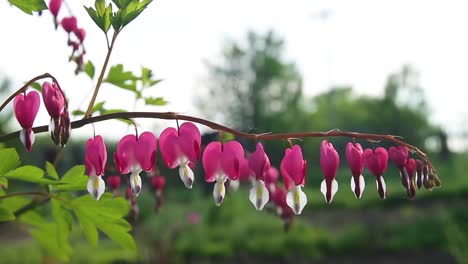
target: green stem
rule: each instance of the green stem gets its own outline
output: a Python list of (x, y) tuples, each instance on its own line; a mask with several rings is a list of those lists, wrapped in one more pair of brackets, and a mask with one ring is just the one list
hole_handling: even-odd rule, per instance
[(106, 71), (110, 57), (114, 47), (115, 41), (119, 32), (120, 31), (115, 31), (112, 38), (110, 45), (109, 47), (108, 45), (108, 51), (104, 62), (94, 91), (93, 95), (89, 104), (86, 112), (84, 116), (85, 119), (91, 117), (93, 108), (98, 94), (99, 90), (104, 78), (104, 75)]

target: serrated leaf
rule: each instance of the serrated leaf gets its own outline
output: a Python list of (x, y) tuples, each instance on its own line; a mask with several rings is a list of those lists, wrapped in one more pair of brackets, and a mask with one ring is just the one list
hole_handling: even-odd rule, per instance
[(149, 97), (145, 98), (145, 104), (148, 105), (162, 106), (167, 104), (168, 102), (163, 99), (165, 98), (159, 97)]
[(117, 198), (113, 198), (112, 194), (105, 192), (101, 197), (99, 201), (94, 200), (90, 195), (84, 195), (80, 197), (76, 198), (69, 203), (71, 207), (84, 210), (89, 213), (97, 217), (99, 215), (106, 218), (116, 220), (126, 216), (130, 208), (128, 201), (121, 197)]
[(46, 171), (49, 177), (50, 177), (57, 180), (59, 179), (59, 177), (54, 165), (51, 163), (47, 161), (46, 164)]
[(90, 217), (87, 216), (86, 213), (81, 212), (81, 210), (77, 209), (79, 210), (74, 210), (76, 216), (80, 224), (80, 226), (88, 242), (93, 246), (97, 246), (98, 239), (99, 237), (96, 225), (93, 222)]
[(72, 251), (68, 241), (69, 237), (70, 226), (69, 222), (71, 218), (68, 211), (62, 208), (61, 202), (53, 198), (51, 201), (52, 212), (52, 216), (56, 224), (56, 238), (59, 243), (58, 244), (61, 250), (65, 252), (68, 256)]
[(112, 66), (105, 80), (104, 81), (115, 85), (118, 87), (135, 92), (136, 90), (136, 81), (138, 78), (132, 72), (128, 71), (124, 71), (123, 65), (121, 64), (117, 64), (119, 65)]
[(105, 32), (105, 20), (104, 16), (99, 16), (96, 10), (95, 10), (91, 7), (85, 7), (85, 8), (88, 13), (88, 14), (99, 28)]
[(3, 175), (9, 171), (14, 169), (18, 167), (20, 164), (19, 156), (15, 148), (7, 148), (5, 149), (0, 149), (0, 175)]
[(144, 0), (140, 2), (139, 0), (134, 0), (130, 2), (129, 2), (127, 6), (126, 6), (124, 10), (125, 10), (122, 20), (122, 28), (129, 24), (132, 21), (141, 14), (146, 7), (153, 1), (151, 0)]
[(59, 182), (57, 181), (51, 180), (43, 178), (44, 174), (44, 171), (40, 168), (34, 166), (28, 165), (26, 165), (18, 168), (7, 173), (4, 176), (9, 179), (13, 179), (23, 181), (35, 183), (50, 184), (56, 184)]
[(75, 165), (66, 172), (63, 176), (60, 181), (62, 183), (75, 183), (80, 180), (80, 178), (87, 177), (85, 174), (85, 166), (83, 165)]
[(122, 228), (118, 225), (100, 225), (99, 228), (110, 238), (114, 241), (122, 246), (122, 247), (131, 249), (132, 250), (136, 250), (136, 244), (133, 238), (126, 230)]
[(13, 212), (2, 206), (0, 206), (0, 222), (2, 222), (11, 221), (15, 219), (15, 214), (14, 216)]
[(95, 67), (93, 63), (91, 62), (93, 61), (88, 60), (86, 64), (84, 69), (86, 74), (92, 79), (94, 78), (95, 71)]
[(4, 198), (2, 201), (2, 206), (13, 212), (15, 212), (25, 206), (31, 202), (31, 200), (25, 197), (19, 196), (14, 196), (12, 197)]
[(28, 14), (32, 15), (33, 12), (37, 12), (48, 8), (44, 0), (8, 0), (11, 4), (15, 6), (24, 12)]

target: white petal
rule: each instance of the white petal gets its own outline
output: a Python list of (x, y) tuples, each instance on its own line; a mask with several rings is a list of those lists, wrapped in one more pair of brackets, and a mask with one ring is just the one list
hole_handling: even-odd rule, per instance
[(233, 191), (237, 191), (240, 185), (240, 181), (238, 180), (230, 180), (229, 183), (229, 188)]
[(359, 177), (359, 182), (360, 192), (358, 197), (356, 194), (356, 188), (357, 186), (355, 184), (354, 177), (351, 177), (351, 189), (355, 195), (357, 199), (360, 199), (362, 196), (363, 192), (365, 188), (365, 183), (364, 178), (361, 174)]
[(140, 178), (139, 174), (134, 174), (132, 173), (130, 177), (130, 181), (132, 192), (135, 196), (138, 196), (141, 190), (142, 183), (141, 180), (141, 176)]
[(213, 192), (213, 197), (215, 201), (216, 206), (220, 206), (225, 196), (225, 188), (224, 184), (225, 180), (223, 181), (216, 181)]
[(307, 202), (307, 198), (305, 194), (301, 189), (301, 186), (295, 186), (289, 190), (286, 197), (286, 201), (288, 205), (296, 215), (300, 215)]
[(383, 177), (379, 177), (376, 181), (377, 189), (379, 192), (379, 181), (380, 179), (380, 184), (382, 187), (383, 193), (383, 197), (381, 196), (382, 199), (385, 199), (387, 195), (386, 185), (385, 181)]
[(265, 183), (261, 180), (257, 180), (254, 184), (250, 191), (249, 198), (250, 200), (257, 210), (262, 210), (268, 201), (269, 199), (269, 194), (268, 190), (265, 185)]
[(20, 132), (20, 141), (24, 144), (22, 145), (26, 145), (26, 140), (25, 140), (26, 138), (26, 134), (25, 136), (26, 130), (24, 129), (23, 128)]
[(337, 193), (338, 189), (338, 184), (336, 180), (334, 178), (331, 185), (331, 190), (330, 200), (327, 199), (327, 188), (326, 181), (324, 180), (322, 181), (321, 186), (321, 191), (324, 196), (325, 199), (327, 203), (331, 203), (335, 194)]
[(90, 176), (87, 185), (87, 189), (91, 196), (96, 200), (98, 200), (105, 191), (105, 183), (101, 176)]
[(194, 179), (194, 174), (190, 167), (186, 164), (188, 163), (184, 163), (180, 165), (179, 169), (179, 173), (180, 177), (184, 184), (188, 189), (191, 189), (193, 185)]
[(32, 131), (31, 130), (30, 139), (30, 140), (32, 146), (35, 141), (35, 133)]

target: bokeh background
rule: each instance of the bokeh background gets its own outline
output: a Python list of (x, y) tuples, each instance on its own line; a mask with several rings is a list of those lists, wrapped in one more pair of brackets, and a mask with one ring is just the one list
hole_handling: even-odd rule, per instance
[[(468, 259), (468, 235), (466, 202), (468, 198), (467, 114), (468, 84), (465, 72), (468, 67), (468, 37), (464, 33), (468, 24), (467, 4), (462, 1), (219, 1), (155, 1), (119, 37), (110, 65), (123, 63), (127, 69), (137, 71), (143, 66), (150, 68), (163, 81), (145, 93), (165, 99), (169, 104), (151, 108), (137, 102), (130, 92), (105, 84), (97, 100), (106, 100), (107, 107), (143, 111), (172, 111), (211, 119), (242, 131), (255, 133), (340, 130), (399, 135), (428, 153), (442, 179), (442, 187), (432, 191), (420, 189), (415, 200), (408, 200), (395, 168), (391, 165), (386, 175), (389, 196), (381, 201), (375, 189), (374, 177), (365, 171), (366, 187), (362, 200), (356, 200), (349, 186), (350, 174), (343, 151), (348, 138), (330, 138), (342, 157), (338, 179), (340, 189), (331, 205), (326, 204), (319, 190), (322, 174), (319, 165), (319, 138), (294, 141), (302, 146), (308, 165), (306, 192), (309, 202), (301, 216), (295, 217), (288, 230), (272, 210), (256, 211), (248, 199), (249, 183), (244, 183), (238, 191), (228, 193), (221, 207), (217, 208), (212, 200), (212, 185), (204, 183), (201, 164), (197, 164), (195, 188), (188, 191), (180, 181), (177, 170), (167, 170), (158, 156), (159, 171), (167, 180), (164, 206), (155, 213), (154, 194), (145, 178), (144, 189), (138, 200), (138, 217), (132, 221), (139, 252), (128, 251), (103, 238), (96, 249), (89, 246), (78, 231), (73, 236), (74, 254), (71, 259), (76, 263), (434, 263), (465, 263)], [(68, 62), (69, 50), (63, 29), (54, 30), (50, 13), (28, 16), (3, 1), (0, 6), (0, 31), (3, 35), (0, 51), (1, 100), (34, 76), (47, 72), (56, 76), (70, 99), (70, 109), (84, 109), (92, 95), (93, 83), (85, 74), (74, 76), (74, 65)], [(54, 262), (44, 257), (42, 251), (20, 225), (0, 225), (0, 263)], [(83, 5), (89, 6), (93, 1), (67, 1), (69, 11), (77, 16), (79, 25), (87, 30), (85, 59), (92, 60), (99, 70), (106, 51), (105, 37), (84, 11)], [(58, 166), (62, 172), (76, 164), (83, 164), (84, 142), (94, 132), (90, 125), (73, 132), (72, 142), (62, 151)], [(113, 153), (117, 140), (132, 129), (117, 120), (96, 124), (96, 131), (106, 136), (109, 153)], [(40, 136), (32, 154), (21, 153), (22, 160), (41, 166), (56, 152), (49, 138)], [(278, 166), (289, 143), (285, 141), (263, 142), (273, 165)], [(10, 105), (0, 115), (1, 133), (18, 130)], [(147, 120), (138, 122), (141, 128), (159, 134), (166, 126), (175, 126), (174, 121)], [(208, 128), (200, 126), (206, 143), (216, 138)], [(43, 110), (36, 121), (36, 125), (48, 123)], [(241, 141), (247, 151), (253, 151), (255, 142)], [(365, 147), (373, 147), (368, 141), (358, 141)], [(17, 140), (5, 144), (19, 146)], [(23, 190), (27, 185), (11, 186)]]

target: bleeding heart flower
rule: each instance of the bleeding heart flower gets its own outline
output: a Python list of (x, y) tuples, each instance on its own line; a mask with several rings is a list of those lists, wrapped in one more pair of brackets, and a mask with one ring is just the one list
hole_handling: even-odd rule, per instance
[(306, 161), (303, 159), (301, 147), (297, 145), (295, 145), (291, 148), (286, 149), (284, 158), (282, 160), (281, 164), (280, 169), (286, 188), (288, 191), (286, 198), (286, 203), (293, 211), (296, 215), (300, 214), (307, 203), (307, 198), (305, 194), (301, 189), (305, 184), (306, 176)]
[(14, 102), (14, 110), (16, 118), (19, 123), (23, 129), (21, 130), (20, 135), (20, 139), (25, 146), (27, 151), (31, 152), (32, 148), (35, 138), (34, 132), (32, 130), (33, 124), (37, 114), (40, 104), (40, 98), (39, 93), (35, 91), (32, 91), (27, 94), (20, 93), (15, 97)]
[(351, 183), (351, 188), (355, 195), (357, 199), (360, 199), (365, 188), (365, 183), (364, 178), (362, 175), (364, 164), (363, 153), (363, 149), (359, 143), (353, 143), (349, 142), (346, 147), (346, 157), (352, 174)]
[(416, 189), (414, 183), (414, 177), (417, 165), (415, 160), (413, 158), (409, 158), (406, 163), (405, 166), (405, 168), (407, 172), (408, 177), (408, 181), (407, 194), (410, 199), (412, 199), (415, 197), (416, 193)]
[(270, 166), (269, 170), (265, 173), (264, 177), (265, 181), (265, 186), (266, 184), (267, 188), (269, 191), (270, 192), (274, 191), (274, 189), (279, 177), (279, 172), (277, 168), (273, 166)]
[(334, 148), (333, 145), (326, 140), (323, 140), (321, 144), (320, 153), (320, 162), (323, 173), (325, 178), (321, 184), (321, 191), (324, 196), (327, 203), (331, 203), (335, 194), (338, 190), (338, 183), (335, 178), (339, 165), (340, 159), (339, 161), (339, 156), (337, 152)]
[(383, 175), (386, 170), (388, 162), (388, 154), (385, 148), (379, 147), (374, 150), (372, 149), (366, 149), (363, 154), (364, 162), (367, 169), (376, 177), (377, 189), (379, 194), (382, 199), (385, 199), (387, 195), (386, 185), (384, 180)]
[(212, 182), (216, 181), (214, 188), (213, 195), (216, 205), (219, 206), (223, 201), (225, 194), (225, 188), (224, 184), (227, 179), (232, 180), (238, 180), (240, 173), (240, 164), (242, 159), (244, 159), (244, 151), (242, 145), (236, 141), (231, 141), (224, 144), (217, 142), (212, 142), (206, 146), (202, 159), (203, 166), (205, 171), (205, 180), (208, 182)]
[(418, 189), (420, 189), (422, 187), (423, 183), (423, 169), (424, 165), (422, 161), (420, 160), (416, 160), (416, 181)]
[(155, 190), (162, 190), (164, 187), (166, 183), (165, 178), (162, 176), (153, 176), (151, 179), (151, 181), (152, 185)]
[(406, 170), (406, 165), (408, 158), (408, 148), (404, 146), (401, 145), (397, 147), (390, 147), (388, 151), (389, 157), (397, 167), (399, 169), (401, 181), (402, 185), (407, 189), (408, 197), (410, 194), (410, 181), (407, 169)]
[(106, 146), (102, 137), (99, 135), (89, 139), (86, 144), (85, 162), (87, 169), (89, 177), (87, 188), (88, 191), (95, 200), (99, 200), (99, 199), (105, 190), (105, 183), (101, 176), (105, 173), (105, 166), (107, 159), (107, 153)]
[(275, 183), (274, 191), (271, 191), (271, 199), (276, 206), (276, 214), (282, 218), (284, 224), (285, 230), (287, 230), (292, 222), (293, 216), (293, 211), (287, 203), (287, 191), (281, 187), (278, 183)]
[(60, 8), (62, 4), (63, 0), (50, 0), (49, 5), (49, 9), (53, 16), (56, 18), (60, 10)]
[(86, 31), (82, 28), (77, 28), (73, 31), (76, 36), (80, 41), (82, 44), (86, 36)]
[(77, 20), (75, 16), (70, 16), (72, 17), (67, 17), (62, 19), (61, 24), (64, 29), (67, 33), (73, 32), (77, 30)]
[(197, 163), (200, 157), (201, 141), (201, 136), (197, 127), (193, 123), (187, 122), (181, 125), (178, 132), (175, 128), (167, 128), (160, 134), (160, 145), (162, 157), (167, 167), (172, 168), (179, 166), (179, 175), (185, 186), (190, 189), (192, 188), (194, 180), (194, 175), (192, 170), (189, 166), (190, 163)]
[(136, 197), (141, 192), (141, 178), (139, 174), (142, 170), (148, 172), (152, 170), (154, 165), (157, 148), (157, 140), (153, 133), (149, 132), (143, 132), (138, 138), (132, 134), (124, 136), (118, 143), (116, 152), (114, 154), (114, 161), (120, 173), (125, 174), (131, 173), (130, 180), (131, 188)]
[(120, 185), (121, 184), (121, 180), (119, 175), (116, 175), (112, 176), (108, 176), (107, 179), (107, 183), (113, 190), (117, 189)]
[(255, 176), (255, 181), (250, 191), (249, 196), (250, 200), (257, 210), (262, 210), (264, 206), (265, 206), (269, 199), (269, 194), (268, 190), (265, 185), (264, 179), (265, 175), (270, 169), (270, 162), (268, 157), (265, 152), (262, 144), (258, 143), (256, 147), (256, 151), (250, 156), (249, 161), (249, 166), (253, 172)]
[(44, 82), (43, 86), (42, 87), (42, 93), (44, 104), (48, 112), (52, 119), (58, 119), (61, 114), (63, 110), (64, 106), (64, 98), (56, 83), (51, 84), (48, 82)]

